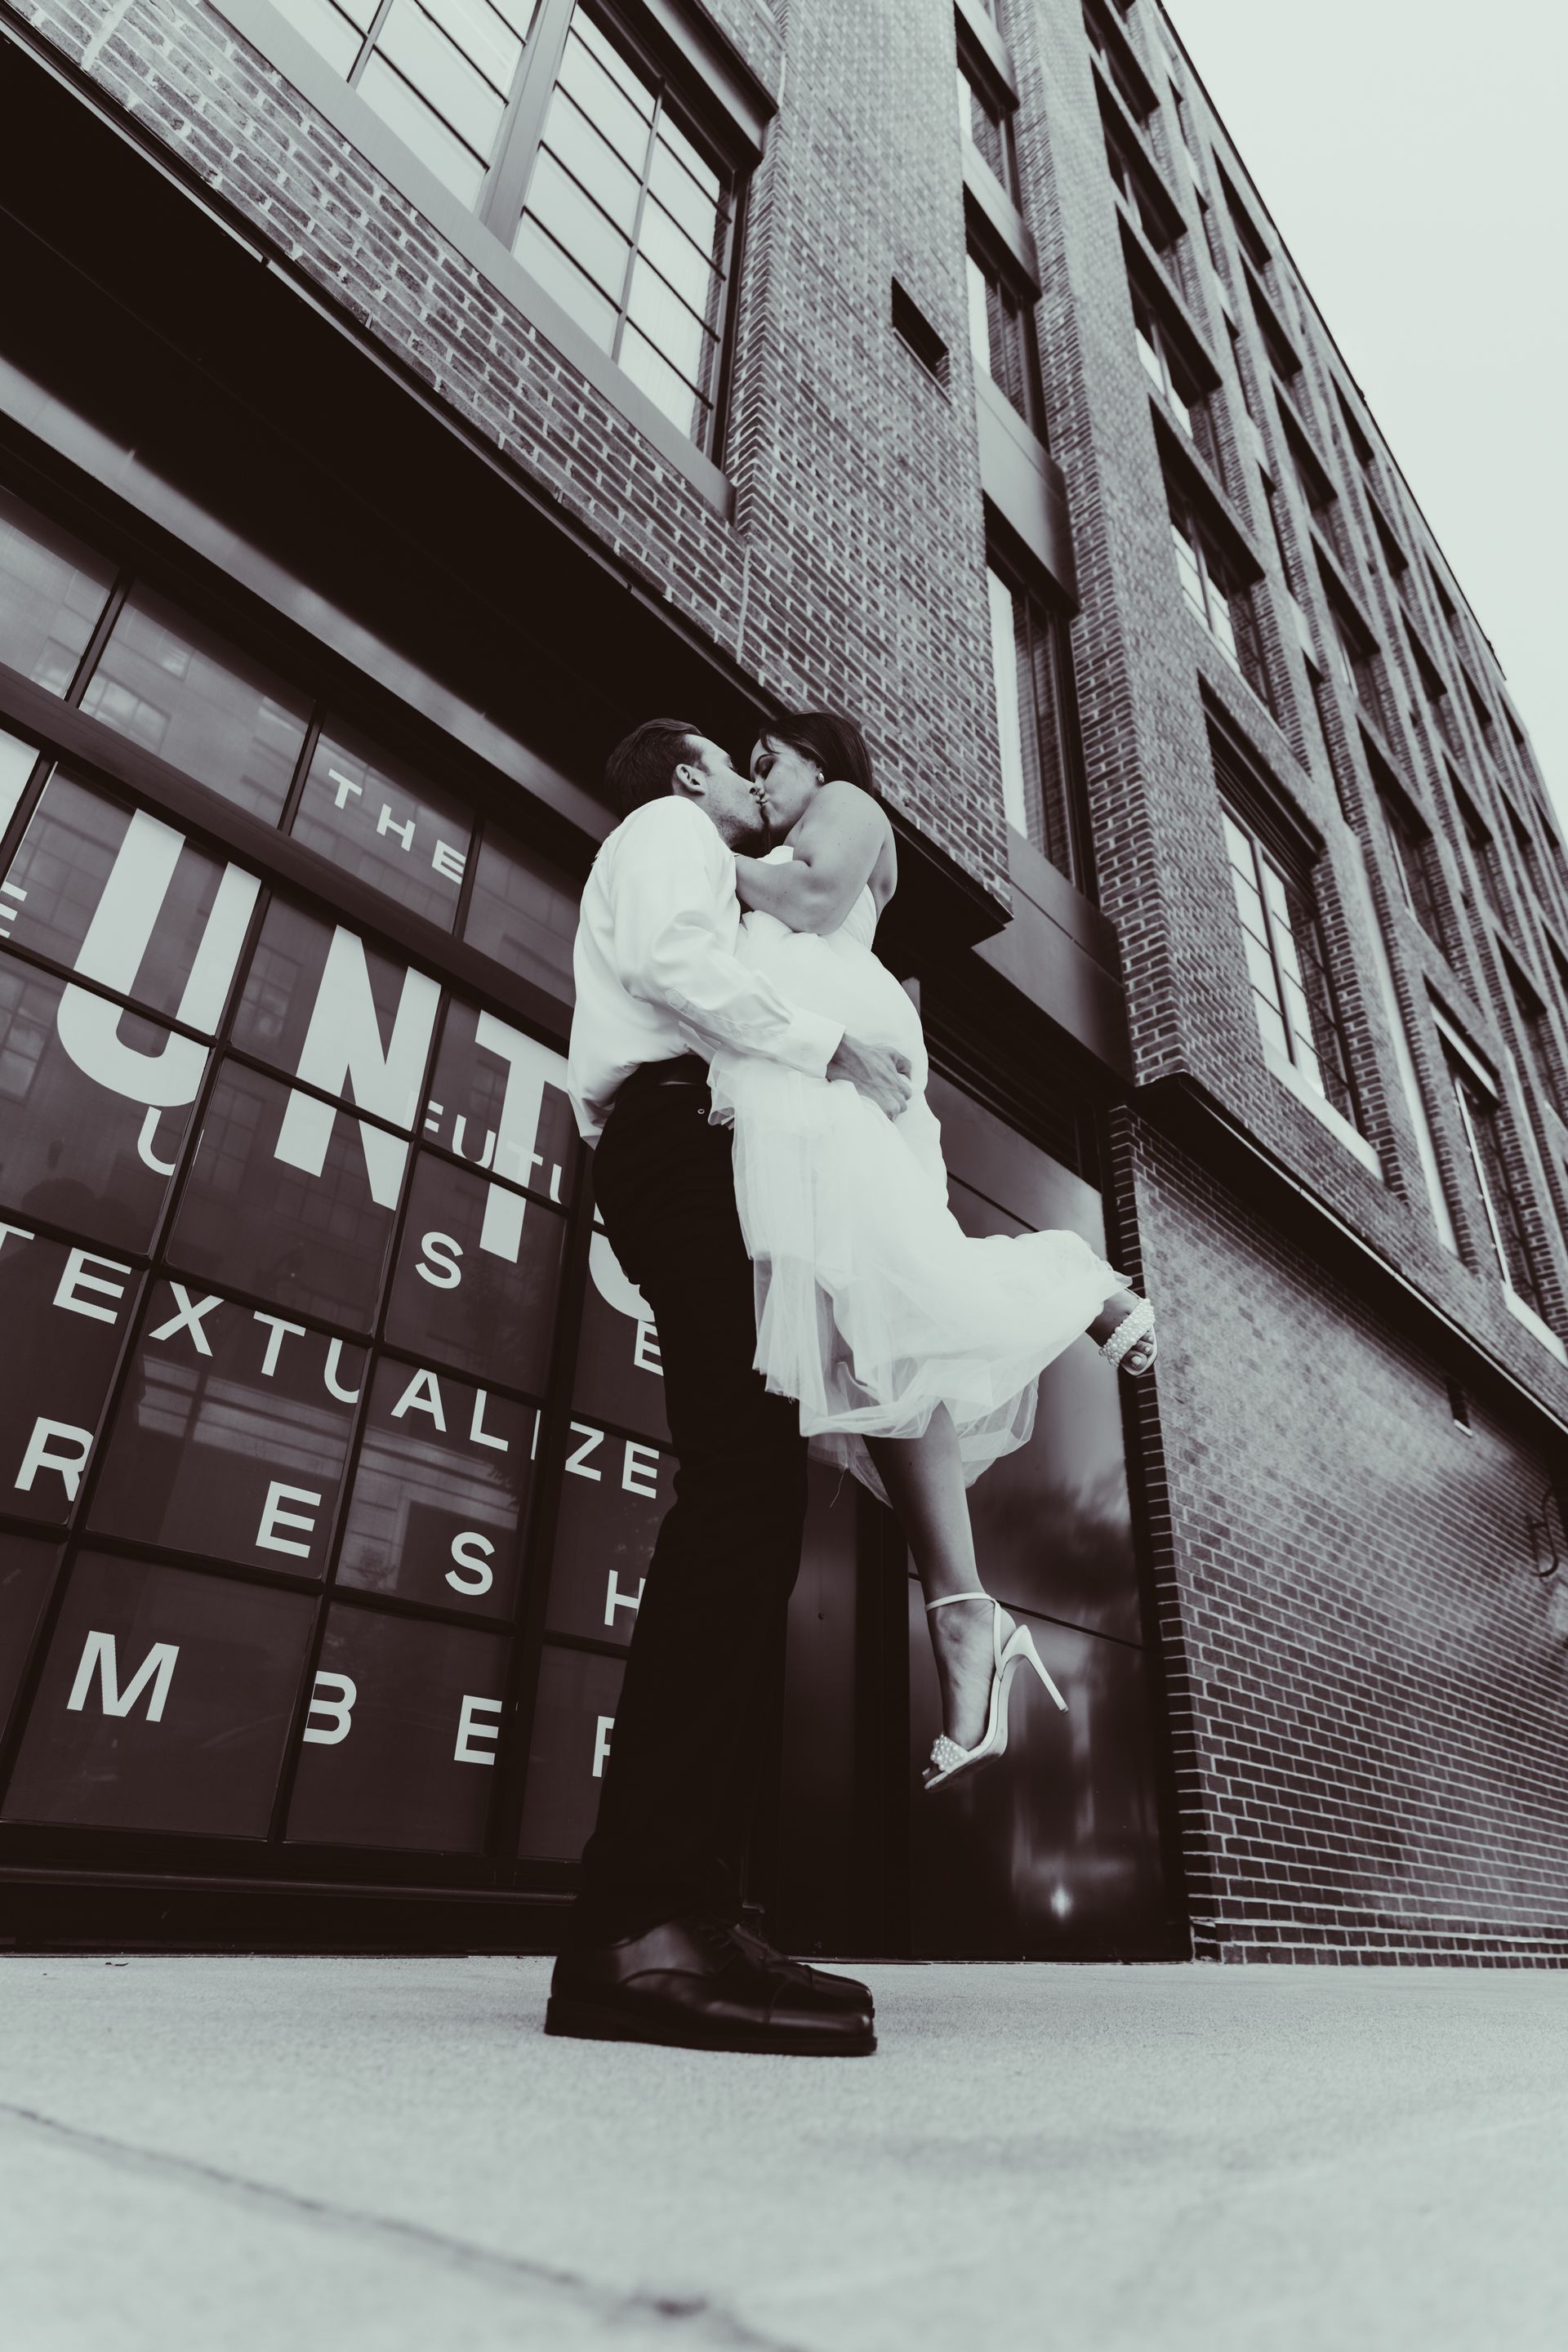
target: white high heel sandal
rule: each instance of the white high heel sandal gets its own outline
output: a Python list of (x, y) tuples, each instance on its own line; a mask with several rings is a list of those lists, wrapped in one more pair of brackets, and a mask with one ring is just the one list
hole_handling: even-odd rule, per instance
[[(1121, 1319), (1098, 1350), (1114, 1369), (1121, 1366), (1125, 1357), (1133, 1350), (1141, 1340), (1154, 1335), (1154, 1311), (1152, 1302), (1145, 1297), (1131, 1293), (1136, 1303)], [(1143, 1362), (1130, 1370), (1135, 1378), (1152, 1366), (1157, 1351), (1156, 1339)]]
[(928, 1612), (961, 1601), (984, 1600), (992, 1608), (994, 1664), (987, 1724), (982, 1738), (973, 1748), (964, 1749), (942, 1732), (933, 1740), (929, 1766), (922, 1777), (922, 1786), (928, 1792), (947, 1782), (963, 1770), (1006, 1749), (1008, 1727), (1008, 1693), (1014, 1672), (1026, 1662), (1035, 1670), (1058, 1708), (1065, 1712), (1068, 1705), (1040, 1658), (1028, 1628), (1017, 1624), (1004, 1646), (1001, 1636), (1002, 1610), (1000, 1604), (984, 1592), (963, 1592), (941, 1597), (925, 1604)]

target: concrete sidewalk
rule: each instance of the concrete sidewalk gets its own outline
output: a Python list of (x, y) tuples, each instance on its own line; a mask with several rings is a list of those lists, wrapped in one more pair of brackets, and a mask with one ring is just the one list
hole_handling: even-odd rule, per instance
[(550, 2042), (540, 2033), (549, 1963), (522, 1959), (11, 1958), (0, 1963), (0, 2323), (7, 2352), (489, 2352), (489, 2348), (752, 2347), (762, 2352), (1010, 2352), (1082, 2347), (1557, 2347), (1568, 2338), (1568, 1978), (1486, 1971), (959, 1967), (874, 1969), (882, 2050), (856, 2062), (755, 2060)]

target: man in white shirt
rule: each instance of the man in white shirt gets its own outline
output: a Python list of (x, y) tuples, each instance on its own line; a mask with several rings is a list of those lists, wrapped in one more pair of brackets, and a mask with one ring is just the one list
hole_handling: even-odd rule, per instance
[(605, 783), (626, 815), (601, 847), (585, 889), (574, 953), (576, 996), (567, 1077), (579, 1128), (595, 1150), (595, 1194), (612, 1247), (656, 1318), (676, 1469), (676, 1500), (662, 1523), (635, 1628), (579, 1897), (555, 1971), (546, 2025), (550, 2032), (731, 2049), (857, 2055), (876, 2048), (870, 1994), (863, 1985), (795, 1964), (738, 1925), (742, 1860), (758, 1766), (756, 1730), (782, 1668), (787, 1601), (798, 1570), (805, 1507), (805, 1449), (794, 1401), (769, 1395), (755, 1370), (754, 1284), (735, 1208), (729, 1129), (709, 1124), (708, 1059), (720, 1045), (768, 1055), (816, 1075), (848, 1078), (895, 1118), (910, 1095), (903, 1058), (846, 1037), (832, 1023), (791, 1006), (772, 983), (740, 962), (733, 851), (767, 847), (758, 798), (722, 750), (685, 721), (658, 719), (638, 729), (610, 755)]

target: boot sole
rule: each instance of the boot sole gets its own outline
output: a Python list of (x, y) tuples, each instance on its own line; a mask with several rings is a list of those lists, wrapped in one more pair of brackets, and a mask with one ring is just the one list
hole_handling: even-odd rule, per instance
[(698, 2020), (672, 2020), (668, 2022), (634, 2018), (614, 2009), (552, 1995), (547, 2004), (544, 2032), (556, 2036), (609, 2042), (630, 2042), (722, 2053), (833, 2057), (871, 2055), (878, 2047), (874, 2028), (854, 2040), (841, 2035), (784, 2034), (763, 2028), (748, 2030), (732, 2026), (705, 2026)]

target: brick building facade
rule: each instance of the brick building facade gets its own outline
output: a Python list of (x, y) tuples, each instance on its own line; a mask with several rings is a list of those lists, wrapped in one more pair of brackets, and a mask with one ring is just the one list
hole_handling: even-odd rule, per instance
[(637, 717), (682, 707), (741, 753), (771, 710), (827, 701), (861, 718), (900, 835), (903, 878), (882, 942), (926, 1013), (958, 1214), (975, 1232), (1075, 1222), (1158, 1301), (1160, 1364), (1136, 1389), (1077, 1349), (1050, 1370), (1035, 1443), (974, 1491), (987, 1579), (1034, 1622), (1071, 1710), (942, 1817), (910, 1800), (935, 1694), (900, 1549), (862, 1497), (816, 1493), (752, 1881), (781, 1934), (837, 1950), (1552, 1962), (1568, 1948), (1568, 1571), (1558, 1493), (1568, 1403), (1568, 857), (1499, 665), (1170, 24), (1142, 0), (0, 0), (6, 315), (0, 326), (0, 1276), (15, 1330), (0, 1446), (0, 1931), (26, 1941), (549, 1943), (589, 1823), (650, 1528), (668, 1488), (655, 1335), (599, 1235), (559, 1090), (574, 893), (611, 819), (596, 794), (603, 752)]

